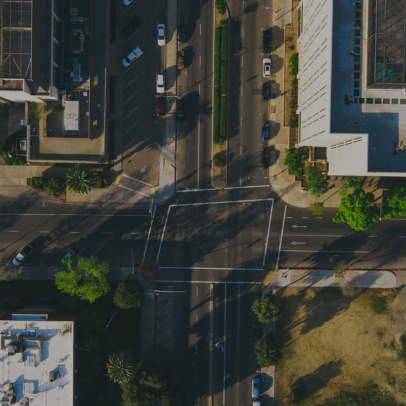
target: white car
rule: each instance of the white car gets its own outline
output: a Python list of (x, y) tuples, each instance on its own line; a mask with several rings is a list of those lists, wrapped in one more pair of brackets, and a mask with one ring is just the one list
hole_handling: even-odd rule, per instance
[(30, 255), (33, 250), (33, 248), (31, 245), (27, 244), (18, 251), (16, 255), (12, 261), (13, 265), (17, 266), (16, 267), (20, 266), (23, 261), (24, 261), (26, 257)]
[(263, 58), (263, 77), (270, 77), (271, 75), (271, 59), (269, 58)]
[(127, 6), (133, 3), (134, 0), (123, 0), (123, 4)]
[(157, 27), (157, 42), (159, 46), (164, 46), (166, 42), (165, 29), (165, 25), (163, 24), (158, 24)]
[(64, 264), (69, 260), (75, 255), (75, 252), (73, 250), (69, 249), (68, 250), (66, 254), (62, 259), (61, 261), (63, 265)]
[(157, 93), (164, 93), (165, 91), (165, 75), (163, 74), (157, 74), (157, 85), (156, 87)]
[(137, 60), (143, 53), (143, 51), (138, 47), (125, 57), (123, 58), (122, 63), (125, 66), (123, 67), (127, 67), (129, 66)]

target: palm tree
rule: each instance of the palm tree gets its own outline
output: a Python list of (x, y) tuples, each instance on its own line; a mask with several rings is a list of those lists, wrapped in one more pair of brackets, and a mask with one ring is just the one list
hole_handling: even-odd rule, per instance
[(108, 373), (107, 375), (111, 380), (120, 384), (130, 381), (134, 377), (135, 373), (135, 368), (131, 354), (129, 351), (117, 353), (109, 356), (109, 360), (107, 364), (107, 369)]
[(75, 164), (74, 166), (70, 168), (66, 176), (66, 183), (69, 190), (76, 194), (83, 195), (88, 194), (93, 187), (95, 183), (95, 179), (93, 173), (83, 165), (79, 164)]

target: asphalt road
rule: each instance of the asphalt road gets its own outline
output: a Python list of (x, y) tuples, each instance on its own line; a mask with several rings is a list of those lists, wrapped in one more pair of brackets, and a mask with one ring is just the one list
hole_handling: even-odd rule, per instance
[(185, 123), (178, 123), (177, 128), (177, 189), (198, 188), (211, 188), (212, 142), (212, 113), (213, 75), (213, 35), (214, 11), (213, 2), (206, 0), (191, 2), (187, 0), (179, 0), (179, 15), (178, 20), (185, 28), (186, 43), (177, 45), (179, 50), (185, 49), (185, 69), (179, 73), (178, 82), (178, 97), (185, 99)]

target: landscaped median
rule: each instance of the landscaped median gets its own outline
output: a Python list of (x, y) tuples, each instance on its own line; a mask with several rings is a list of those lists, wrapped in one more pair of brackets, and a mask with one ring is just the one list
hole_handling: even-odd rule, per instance
[[(227, 180), (227, 97), (228, 75), (228, 26), (227, 19), (221, 19), (216, 12), (215, 44), (214, 65), (214, 87), (213, 110), (213, 181), (212, 183), (215, 188), (221, 188), (225, 187)], [(219, 12), (218, 4), (216, 3), (217, 12)]]

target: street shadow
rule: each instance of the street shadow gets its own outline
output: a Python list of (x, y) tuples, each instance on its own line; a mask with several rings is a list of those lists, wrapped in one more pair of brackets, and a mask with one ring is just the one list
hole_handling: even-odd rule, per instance
[(276, 74), (278, 72), (283, 69), (284, 64), (284, 60), (279, 55), (275, 54), (274, 54), (272, 55), (271, 56), (271, 71), (272, 75)]
[(259, 4), (256, 2), (251, 4), (250, 4), (245, 7), (243, 11), (244, 14), (253, 13), (259, 8)]

